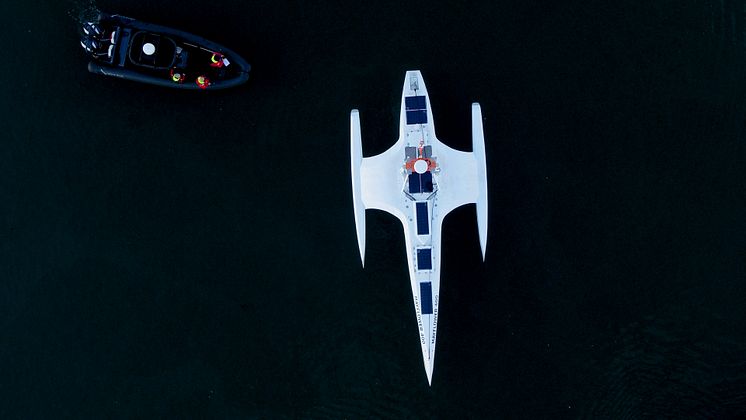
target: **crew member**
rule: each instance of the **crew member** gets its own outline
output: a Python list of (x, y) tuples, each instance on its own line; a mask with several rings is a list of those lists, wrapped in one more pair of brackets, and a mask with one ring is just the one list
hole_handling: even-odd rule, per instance
[(172, 81), (180, 84), (184, 82), (185, 76), (183, 73), (177, 72), (176, 73), (175, 69), (171, 69), (170, 74)]
[(211, 57), (211, 61), (210, 66), (213, 67), (220, 68), (224, 66), (223, 58), (222, 54), (218, 52), (214, 52), (212, 56)]
[(201, 75), (197, 77), (196, 82), (198, 86), (202, 89), (206, 89), (210, 84), (209, 80), (206, 76), (202, 75)]

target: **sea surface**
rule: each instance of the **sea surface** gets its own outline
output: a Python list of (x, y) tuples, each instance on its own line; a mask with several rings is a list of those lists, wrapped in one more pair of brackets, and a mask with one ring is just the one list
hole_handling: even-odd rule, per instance
[[(306, 1), (172, 0), (147, 1), (5, 0), (0, 24), (4, 66), (0, 107), (0, 419), (295, 418), (551, 418), (679, 418), (730, 419), (746, 417), (746, 3), (734, 0), (588, 1)], [(457, 209), (445, 221), (437, 354), (432, 386), (428, 386), (422, 362), (400, 223), (390, 214), (368, 211), (366, 266), (362, 269), (356, 244), (349, 173), (349, 111), (360, 109), (366, 157), (386, 150), (397, 138), (401, 88), (405, 70), (420, 69), (430, 93), (438, 138), (455, 148), (471, 150), (470, 103), (480, 101), (484, 117), (490, 202), (488, 252), (482, 263), (473, 205)], [(254, 65), (249, 84), (223, 92), (181, 92), (90, 74), (78, 40), (80, 23), (100, 9), (193, 32), (236, 50)]]

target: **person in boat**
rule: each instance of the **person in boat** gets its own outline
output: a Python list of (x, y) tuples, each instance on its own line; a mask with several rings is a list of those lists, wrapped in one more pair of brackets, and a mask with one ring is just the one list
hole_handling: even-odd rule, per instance
[(211, 61), (210, 66), (213, 67), (220, 68), (224, 66), (224, 56), (220, 53), (215, 51), (211, 57)]
[(170, 75), (173, 82), (181, 84), (183, 83), (185, 78), (185, 74), (181, 72), (176, 71), (173, 67), (170, 71)]
[(196, 84), (202, 89), (206, 89), (210, 84), (210, 80), (205, 76), (203, 75), (199, 75), (196, 80)]

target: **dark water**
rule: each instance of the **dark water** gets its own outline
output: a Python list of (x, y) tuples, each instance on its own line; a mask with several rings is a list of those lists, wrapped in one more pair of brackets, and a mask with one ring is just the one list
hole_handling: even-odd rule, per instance
[[(746, 414), (746, 237), (744, 180), (746, 93), (746, 12), (744, 1), (570, 2), (501, 1), (379, 2), (110, 1), (84, 2), (33, 0), (6, 2), (0, 32), (6, 69), (0, 102), (0, 418), (743, 418)], [(416, 331), (401, 229), (393, 216), (369, 211), (367, 268), (359, 267), (349, 185), (349, 109), (360, 108), (366, 156), (385, 150), (396, 139), (401, 83), (407, 69), (421, 69), (429, 89), (439, 137), (456, 148), (470, 149), (470, 102), (480, 101), (484, 113), (490, 189), (490, 230), (486, 263), (481, 263), (474, 208), (460, 208), (446, 220), (438, 350), (432, 387), (427, 387)], [(255, 67), (249, 85), (227, 92), (177, 92), (90, 75), (77, 40), (77, 20), (95, 7), (191, 31), (225, 44), (246, 56)]]

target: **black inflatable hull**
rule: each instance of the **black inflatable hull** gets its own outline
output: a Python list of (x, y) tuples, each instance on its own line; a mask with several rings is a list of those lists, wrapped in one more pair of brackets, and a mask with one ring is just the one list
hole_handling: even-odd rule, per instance
[[(210, 83), (207, 89), (202, 88), (193, 82), (176, 83), (166, 74), (156, 74), (152, 71), (145, 71), (140, 69), (123, 59), (118, 63), (112, 58), (110, 63), (106, 60), (94, 59), (89, 62), (88, 69), (91, 73), (175, 89), (192, 90), (214, 90), (225, 89), (239, 86), (248, 80), (251, 67), (246, 60), (233, 51), (224, 46), (184, 31), (159, 25), (139, 21), (127, 17), (116, 15), (100, 14), (99, 23), (127, 29), (132, 32), (141, 31), (167, 36), (194, 47), (207, 51), (218, 52), (230, 59), (231, 73), (230, 77), (221, 78), (215, 77), (210, 77)], [(130, 45), (118, 45), (115, 54), (120, 55), (129, 53), (120, 49), (128, 50)], [(183, 70), (189, 72), (189, 67)]]
[(145, 83), (169, 88), (191, 90), (217, 90), (230, 88), (238, 86), (248, 81), (249, 77), (249, 72), (243, 73), (233, 78), (224, 80), (212, 81), (210, 85), (207, 89), (203, 89), (195, 84), (189, 83), (175, 83), (170, 80), (166, 80), (129, 69), (103, 65), (91, 60), (88, 64), (88, 69), (91, 73), (120, 78), (122, 79)]

